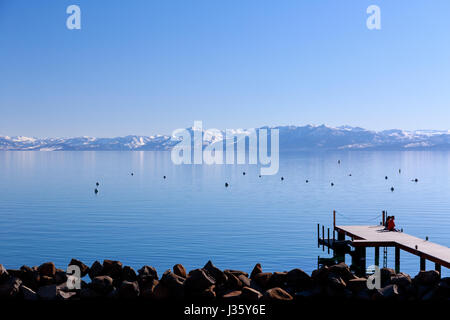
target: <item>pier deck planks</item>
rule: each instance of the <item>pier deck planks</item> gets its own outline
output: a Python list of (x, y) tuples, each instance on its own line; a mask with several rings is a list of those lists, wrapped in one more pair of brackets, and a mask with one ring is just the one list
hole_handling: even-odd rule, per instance
[(403, 250), (441, 265), (447, 268), (450, 268), (450, 248), (422, 239), (413, 236), (402, 232), (394, 232), (384, 231), (382, 226), (336, 226), (335, 229), (339, 232), (344, 233), (348, 236), (353, 237), (352, 245), (356, 247), (358, 246), (369, 247), (389, 246), (398, 247)]

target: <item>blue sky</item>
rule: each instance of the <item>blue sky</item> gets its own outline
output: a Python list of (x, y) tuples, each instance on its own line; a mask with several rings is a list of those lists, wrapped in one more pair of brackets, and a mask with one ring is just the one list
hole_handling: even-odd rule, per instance
[[(0, 0), (0, 135), (55, 136), (117, 136), (131, 134), (171, 133), (174, 129), (192, 126), (194, 120), (202, 120), (205, 128), (232, 128), (268, 125), (305, 124), (351, 125), (374, 129), (402, 128), (407, 129), (449, 129), (450, 109), (450, 0), (406, 1), (354, 0), (332, 1), (287, 0), (277, 1), (247, 0), (138, 1), (62, 0)], [(67, 30), (66, 25), (66, 7), (72, 4), (80, 5), (82, 30)], [(366, 29), (366, 8), (372, 4), (380, 5), (382, 30)]]

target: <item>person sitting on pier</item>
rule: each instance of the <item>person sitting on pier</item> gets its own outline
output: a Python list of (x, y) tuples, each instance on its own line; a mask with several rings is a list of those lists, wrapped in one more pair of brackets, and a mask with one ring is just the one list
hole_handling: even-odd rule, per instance
[(395, 228), (395, 217), (393, 216), (392, 215), (388, 221), (388, 223), (387, 227), (388, 231), (398, 231)]
[(390, 216), (387, 216), (385, 221), (384, 224), (384, 228), (385, 226), (384, 230), (388, 230), (388, 225), (391, 218)]

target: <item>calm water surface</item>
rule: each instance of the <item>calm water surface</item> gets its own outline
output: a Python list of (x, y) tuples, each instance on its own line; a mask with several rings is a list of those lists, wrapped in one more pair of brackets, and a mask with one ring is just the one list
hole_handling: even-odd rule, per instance
[[(256, 262), (261, 262), (266, 271), (284, 270), (300, 267), (309, 272), (317, 266), (317, 255), (328, 256), (317, 248), (316, 237), (317, 222), (332, 226), (332, 210), (338, 210), (338, 224), (377, 224), (382, 209), (396, 216), (397, 225), (409, 233), (421, 237), (429, 236), (431, 241), (450, 247), (450, 152), (381, 152), (292, 153), (280, 154), (280, 174), (258, 178), (259, 170), (253, 166), (176, 166), (171, 164), (169, 152), (0, 152), (0, 262), (8, 268), (19, 268), (22, 264), (37, 265), (45, 261), (54, 261), (58, 267), (64, 268), (73, 256), (90, 265), (94, 260), (117, 259), (136, 268), (146, 264), (154, 266), (161, 272), (179, 262), (189, 269), (202, 266), (209, 258), (220, 268), (232, 268), (250, 271)], [(402, 252), (402, 271), (416, 274), (419, 264), (419, 258)], [(373, 261), (373, 250), (368, 250), (368, 265)], [(96, 181), (100, 182), (99, 194), (95, 196), (94, 191)], [(389, 252), (389, 266), (393, 266), (393, 252)], [(412, 178), (419, 178), (419, 183), (411, 182)], [(444, 274), (449, 275), (449, 270), (443, 269)], [(435, 266), (428, 262), (428, 269)], [(229, 188), (224, 187), (225, 182), (230, 184)]]

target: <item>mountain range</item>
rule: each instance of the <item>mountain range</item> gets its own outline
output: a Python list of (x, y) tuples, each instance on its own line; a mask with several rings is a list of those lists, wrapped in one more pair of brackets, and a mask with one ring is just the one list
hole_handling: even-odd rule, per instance
[[(426, 130), (407, 131), (398, 129), (379, 131), (367, 130), (362, 128), (346, 126), (337, 127), (307, 125), (305, 126), (294, 126), (262, 127), (270, 129), (274, 128), (279, 129), (280, 145), (280, 151), (295, 150), (302, 151), (313, 150), (440, 150), (450, 150), (450, 131)], [(51, 151), (94, 151), (115, 150), (119, 151), (134, 150), (169, 150), (181, 140), (177, 137), (166, 135), (142, 136), (131, 135), (123, 137), (105, 138), (84, 137), (62, 138), (36, 138), (20, 136), (0, 136), (0, 151), (13, 150), (18, 151), (22, 150)], [(203, 133), (203, 146), (220, 142), (225, 137), (224, 130), (214, 136), (207, 132)], [(237, 129), (232, 132), (238, 136), (246, 134), (249, 130)], [(197, 129), (189, 128), (191, 132)]]

